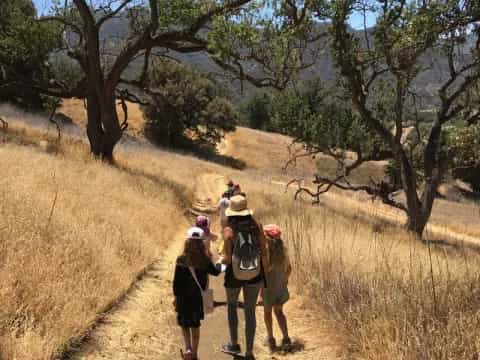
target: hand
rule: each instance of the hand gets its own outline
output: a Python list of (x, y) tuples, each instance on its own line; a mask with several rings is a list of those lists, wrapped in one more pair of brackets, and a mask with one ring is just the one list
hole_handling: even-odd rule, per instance
[(220, 271), (221, 272), (225, 272), (226, 268), (226, 266), (219, 261), (219, 263), (218, 261), (215, 265), (216, 269)]

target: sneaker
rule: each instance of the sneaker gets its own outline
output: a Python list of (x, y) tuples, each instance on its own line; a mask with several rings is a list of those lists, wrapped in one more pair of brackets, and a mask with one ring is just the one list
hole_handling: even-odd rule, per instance
[(240, 353), (241, 351), (240, 345), (238, 344), (234, 345), (230, 343), (228, 343), (222, 346), (222, 351), (226, 353), (236, 355)]
[(282, 347), (290, 347), (292, 344), (292, 342), (290, 338), (288, 337), (283, 339), (281, 345), (282, 343)]
[(276, 348), (276, 342), (275, 338), (271, 337), (273, 338), (266, 338), (265, 343), (265, 345), (271, 350), (269, 351), (274, 351)]
[(193, 352), (192, 354), (191, 350), (186, 350), (182, 355), (184, 360), (193, 360)]

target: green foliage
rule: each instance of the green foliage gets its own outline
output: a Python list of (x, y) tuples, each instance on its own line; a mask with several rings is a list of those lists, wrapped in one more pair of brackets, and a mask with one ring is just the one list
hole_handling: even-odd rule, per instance
[(454, 167), (469, 166), (480, 166), (480, 125), (470, 126), (452, 126), (447, 129), (447, 136), (448, 150)]
[(197, 144), (213, 146), (221, 140), (225, 132), (234, 131), (237, 118), (237, 114), (232, 105), (227, 99), (221, 96), (222, 89), (216, 85), (214, 81), (204, 76), (197, 71), (185, 65), (169, 60), (155, 60), (152, 65), (149, 75), (148, 91), (151, 96), (152, 104), (144, 108), (147, 121), (147, 131), (152, 138), (160, 143), (176, 147), (187, 146), (193, 142)]
[[(50, 67), (48, 63), (49, 54), (52, 49), (59, 45), (61, 34), (58, 24), (37, 22), (35, 9), (31, 0), (13, 0), (0, 2), (0, 79), (2, 83), (7, 84), (20, 79), (27, 83), (39, 83), (49, 81)], [(42, 106), (44, 100), (38, 92), (32, 89), (26, 89), (5, 87), (0, 90), (0, 101), (13, 101), (28, 106), (38, 107)]]
[(471, 126), (453, 126), (448, 128), (447, 131), (446, 141), (448, 157), (450, 161), (450, 166), (452, 170), (452, 175), (465, 181), (470, 183), (475, 191), (480, 192), (480, 125), (473, 125)]
[(273, 96), (266, 92), (257, 92), (241, 106), (241, 110), (242, 116), (245, 120), (245, 125), (251, 128), (256, 129), (267, 131), (274, 131), (276, 130), (271, 120), (272, 116), (273, 108)]
[(353, 109), (351, 105), (336, 86), (329, 87), (324, 85), (319, 81), (312, 81), (306, 83), (301, 91), (289, 90), (278, 96), (275, 102), (273, 119), (274, 127), (282, 133), (290, 135), (300, 142), (304, 143), (307, 150), (338, 154), (347, 150), (351, 150), (361, 154), (365, 157), (370, 157), (380, 152), (383, 147), (383, 143), (378, 136), (372, 135), (367, 126), (362, 123), (358, 115)]
[[(278, 89), (286, 87), (289, 82), (298, 72), (304, 64), (303, 57), (306, 45), (306, 40), (313, 25), (307, 16), (301, 24), (292, 25), (290, 17), (285, 11), (285, 2), (277, 1), (252, 1), (237, 12), (226, 15), (220, 15), (212, 18), (211, 29), (207, 35), (209, 51), (215, 60), (228, 64), (227, 70), (237, 73), (239, 80), (250, 80), (260, 86), (271, 86)], [(243, 67), (247, 61), (257, 62), (258, 68), (254, 71)], [(254, 79), (256, 74), (258, 79)]]

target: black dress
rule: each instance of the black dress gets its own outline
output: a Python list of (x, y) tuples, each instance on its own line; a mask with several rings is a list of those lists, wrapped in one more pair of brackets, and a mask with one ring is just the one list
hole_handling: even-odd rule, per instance
[[(200, 321), (204, 319), (203, 303), (201, 293), (199, 288), (190, 272), (189, 268), (183, 262), (179, 257), (176, 264), (175, 273), (173, 283), (173, 291), (176, 298), (177, 305), (176, 306), (178, 325), (184, 328), (193, 327), (191, 328), (196, 328), (200, 327)], [(195, 273), (198, 280), (203, 289), (206, 290), (207, 278), (207, 274), (218, 276), (220, 273), (220, 269), (217, 269), (213, 263), (210, 261), (206, 269), (195, 269)]]

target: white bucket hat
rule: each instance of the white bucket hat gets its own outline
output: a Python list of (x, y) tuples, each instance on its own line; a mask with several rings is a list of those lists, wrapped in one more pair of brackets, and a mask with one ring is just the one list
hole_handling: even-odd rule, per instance
[(201, 228), (197, 227), (191, 227), (187, 232), (187, 239), (195, 239), (204, 240), (205, 238), (205, 234), (203, 230)]

